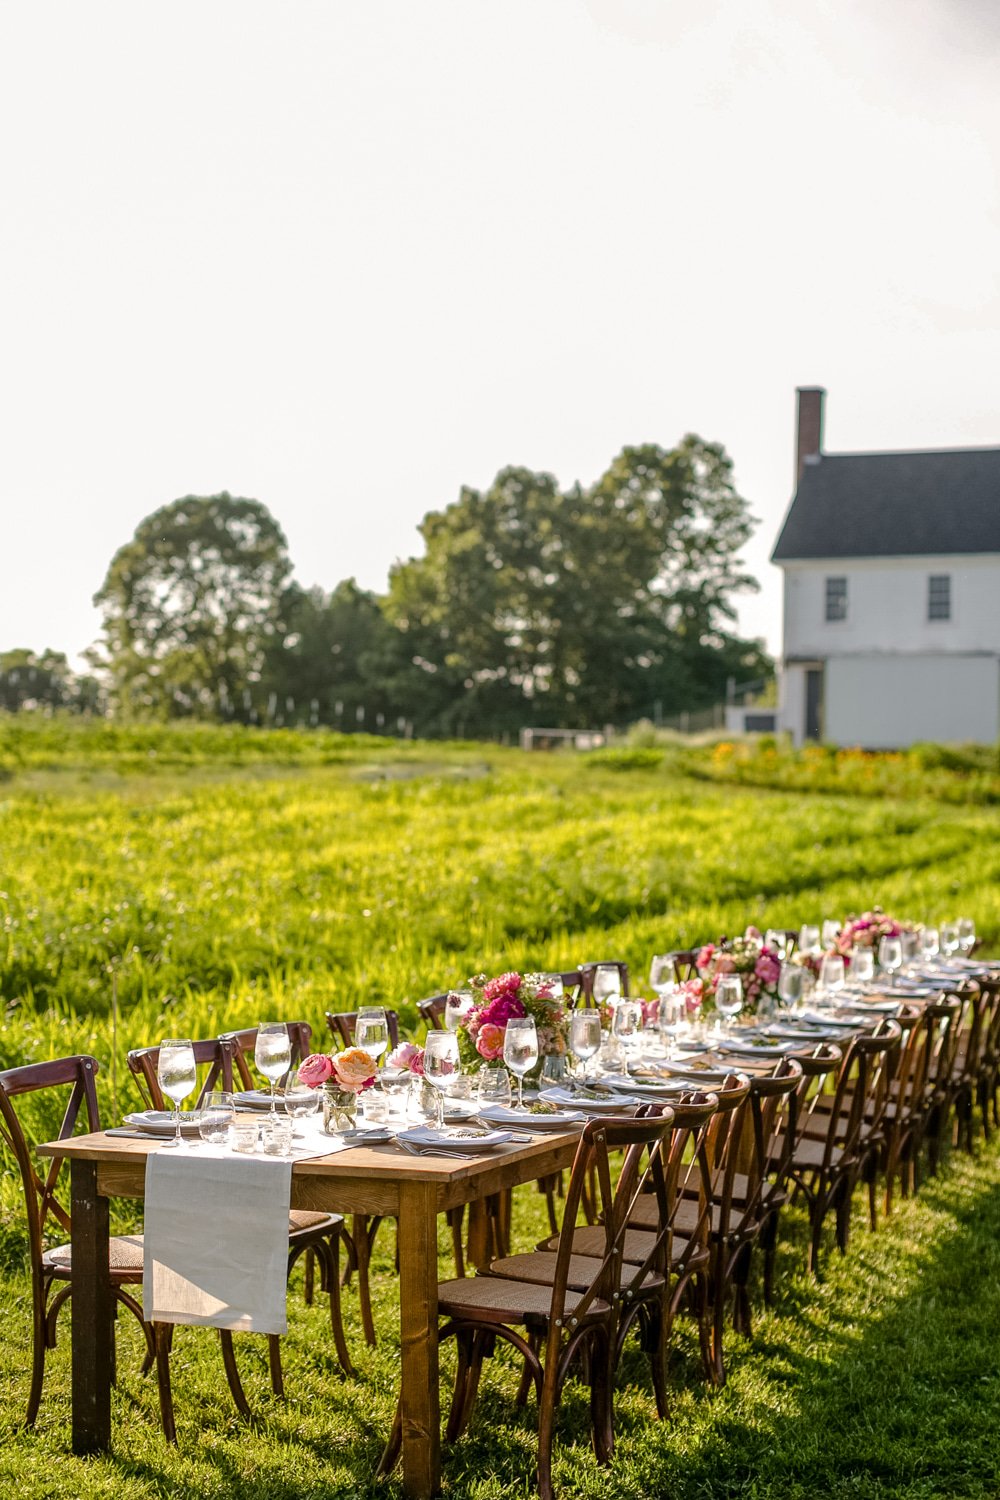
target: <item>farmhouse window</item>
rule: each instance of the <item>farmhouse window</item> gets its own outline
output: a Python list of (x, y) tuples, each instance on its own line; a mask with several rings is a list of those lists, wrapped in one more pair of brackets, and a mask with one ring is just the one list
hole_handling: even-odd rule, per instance
[(829, 622), (843, 621), (847, 619), (847, 577), (828, 577), (826, 581), (825, 600), (825, 619)]
[(928, 575), (928, 620), (951, 620), (951, 592), (950, 588), (951, 580), (950, 575)]

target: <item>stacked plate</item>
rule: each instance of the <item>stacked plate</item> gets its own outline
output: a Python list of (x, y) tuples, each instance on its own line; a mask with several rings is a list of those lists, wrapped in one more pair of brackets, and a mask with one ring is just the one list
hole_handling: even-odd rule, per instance
[[(172, 1111), (161, 1111), (152, 1110), (129, 1113), (124, 1118), (125, 1124), (152, 1136), (167, 1137), (174, 1135), (176, 1130), (176, 1117)], [(182, 1137), (197, 1137), (202, 1111), (181, 1112), (180, 1120)]]

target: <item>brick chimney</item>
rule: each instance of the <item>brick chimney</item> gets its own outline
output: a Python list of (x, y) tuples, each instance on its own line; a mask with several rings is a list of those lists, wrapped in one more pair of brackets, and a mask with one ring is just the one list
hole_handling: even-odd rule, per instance
[(796, 477), (796, 488), (801, 481), (804, 469), (807, 462), (820, 456), (822, 449), (825, 389), (820, 387), (797, 387), (797, 424)]

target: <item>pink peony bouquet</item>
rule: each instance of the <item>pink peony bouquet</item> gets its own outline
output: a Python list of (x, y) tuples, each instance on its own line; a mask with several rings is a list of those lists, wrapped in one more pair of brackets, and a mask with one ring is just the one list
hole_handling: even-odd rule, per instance
[(369, 1054), (358, 1047), (351, 1046), (338, 1053), (330, 1055), (321, 1053), (311, 1054), (303, 1060), (298, 1069), (298, 1080), (309, 1088), (318, 1088), (328, 1083), (346, 1092), (358, 1093), (372, 1086), (377, 1072), (376, 1062)]
[(837, 940), (835, 951), (847, 957), (856, 947), (871, 948), (877, 951), (879, 941), (883, 937), (898, 937), (904, 932), (914, 931), (914, 924), (896, 919), (877, 907), (857, 917), (850, 917), (845, 923)]
[(780, 959), (776, 950), (764, 943), (762, 935), (756, 927), (748, 927), (743, 937), (721, 938), (718, 944), (710, 943), (703, 946), (697, 955), (696, 966), (703, 985), (703, 996), (709, 1008), (713, 1008), (717, 979), (724, 974), (736, 974), (741, 978), (743, 987), (743, 1015), (755, 1015), (764, 1000), (776, 1001), (778, 980), (780, 973)]
[(484, 1062), (502, 1060), (506, 1027), (510, 1020), (529, 1016), (535, 1020), (540, 1057), (565, 1053), (565, 1012), (561, 989), (539, 975), (508, 972), (489, 980), (483, 973), (468, 981), (474, 1000), (458, 1029), (459, 1048), (463, 1069), (476, 1072)]

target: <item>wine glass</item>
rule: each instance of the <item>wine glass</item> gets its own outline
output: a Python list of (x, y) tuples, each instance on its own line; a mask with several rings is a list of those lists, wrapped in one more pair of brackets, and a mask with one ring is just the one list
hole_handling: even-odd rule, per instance
[(793, 1011), (803, 996), (803, 976), (805, 972), (801, 966), (790, 962), (783, 962), (780, 969), (777, 987), (778, 1001), (782, 1008)]
[(573, 1054), (582, 1065), (582, 1074), (586, 1076), (588, 1063), (599, 1051), (602, 1039), (601, 1016), (596, 1008), (584, 1007), (574, 1011), (570, 1019), (569, 1044)]
[(843, 957), (838, 954), (827, 954), (823, 956), (821, 963), (818, 987), (824, 994), (828, 1003), (835, 1003), (837, 996), (843, 989), (845, 985), (845, 966)]
[(822, 922), (821, 943), (824, 952), (834, 948), (842, 930), (841, 922), (831, 919), (827, 919)]
[(450, 1032), (456, 1032), (474, 1006), (474, 998), (472, 992), (467, 990), (456, 990), (448, 993), (445, 1004), (444, 1017), (444, 1025), (446, 1030)]
[(785, 931), (774, 929), (767, 929), (764, 936), (764, 946), (773, 949), (779, 960), (783, 961), (787, 955), (788, 941)]
[(622, 989), (620, 973), (617, 964), (599, 964), (595, 970), (593, 978), (593, 998), (596, 1005), (607, 1004), (614, 1006), (621, 998)]
[(874, 954), (871, 948), (863, 946), (858, 946), (853, 949), (850, 955), (849, 966), (852, 986), (861, 988), (870, 983), (874, 978)]
[(454, 1032), (430, 1030), (425, 1040), (424, 1055), (424, 1078), (435, 1089), (436, 1123), (439, 1130), (444, 1127), (444, 1095), (451, 1092), (460, 1075), (458, 1040)]
[(966, 918), (960, 918), (957, 923), (960, 950), (965, 957), (970, 956), (975, 945), (976, 939), (976, 931), (974, 919)]
[(946, 959), (950, 959), (959, 948), (959, 937), (957, 924), (953, 922), (941, 923), (939, 929), (939, 938), (941, 951)]
[(659, 998), (657, 1020), (660, 1039), (666, 1058), (671, 1059), (680, 1023), (683, 1018), (683, 1003), (675, 985), (671, 984)]
[(355, 1044), (375, 1061), (377, 1073), (379, 1068), (380, 1059), (387, 1049), (389, 1040), (388, 1024), (385, 1009), (380, 1006), (369, 1006), (358, 1009), (355, 1026)]
[(230, 1127), (235, 1116), (235, 1108), (232, 1094), (227, 1092), (210, 1092), (201, 1102), (201, 1112), (198, 1124), (200, 1138), (208, 1145), (223, 1145), (228, 1141)]
[(293, 1122), (307, 1118), (317, 1111), (320, 1100), (320, 1090), (306, 1086), (299, 1081), (298, 1071), (286, 1081), (284, 1096), (284, 1109)]
[(800, 953), (818, 956), (821, 951), (820, 938), (821, 934), (819, 926), (807, 924), (801, 927), (798, 942)]
[(537, 1034), (534, 1019), (530, 1017), (509, 1019), (505, 1028), (503, 1054), (504, 1062), (518, 1079), (518, 1101), (515, 1107), (518, 1112), (527, 1112), (523, 1104), (523, 1077), (535, 1064), (539, 1055)]
[(626, 1076), (630, 1075), (632, 1060), (642, 1040), (642, 1007), (638, 1002), (622, 999), (615, 1008), (612, 1024), (612, 1033), (624, 1050)]
[(878, 957), (880, 967), (890, 975), (890, 989), (894, 984), (895, 972), (900, 968), (902, 961), (902, 945), (899, 937), (883, 936), (879, 940)]
[(290, 1041), (286, 1024), (279, 1022), (269, 1022), (258, 1025), (254, 1056), (257, 1068), (270, 1083), (271, 1103), (271, 1113), (276, 1112), (276, 1097), (275, 1092), (277, 1081), (288, 1072), (291, 1061)]
[(546, 995), (553, 1001), (561, 1001), (564, 994), (564, 986), (562, 972), (540, 972), (537, 977), (537, 992), (541, 997)]
[(924, 959), (930, 961), (937, 957), (940, 951), (939, 933), (937, 928), (932, 926), (923, 926), (921, 933), (921, 951)]
[(163, 1144), (169, 1147), (176, 1147), (182, 1144), (180, 1109), (181, 1102), (194, 1090), (197, 1080), (197, 1074), (192, 1042), (188, 1040), (170, 1039), (161, 1042), (158, 1056), (157, 1075), (160, 1091), (174, 1102), (175, 1135)]
[[(724, 974), (717, 977), (715, 993), (715, 1003), (718, 1016), (730, 1021), (741, 1011), (743, 1003), (743, 988), (740, 976), (735, 974)], [(721, 1031), (721, 1021), (717, 1019), (716, 1029)]]
[(670, 954), (658, 954), (653, 956), (650, 967), (650, 985), (656, 995), (661, 998), (672, 992), (675, 986), (676, 978), (673, 960)]
[(915, 964), (920, 952), (919, 934), (914, 930), (901, 932), (901, 939), (903, 959), (903, 968), (909, 971)]

